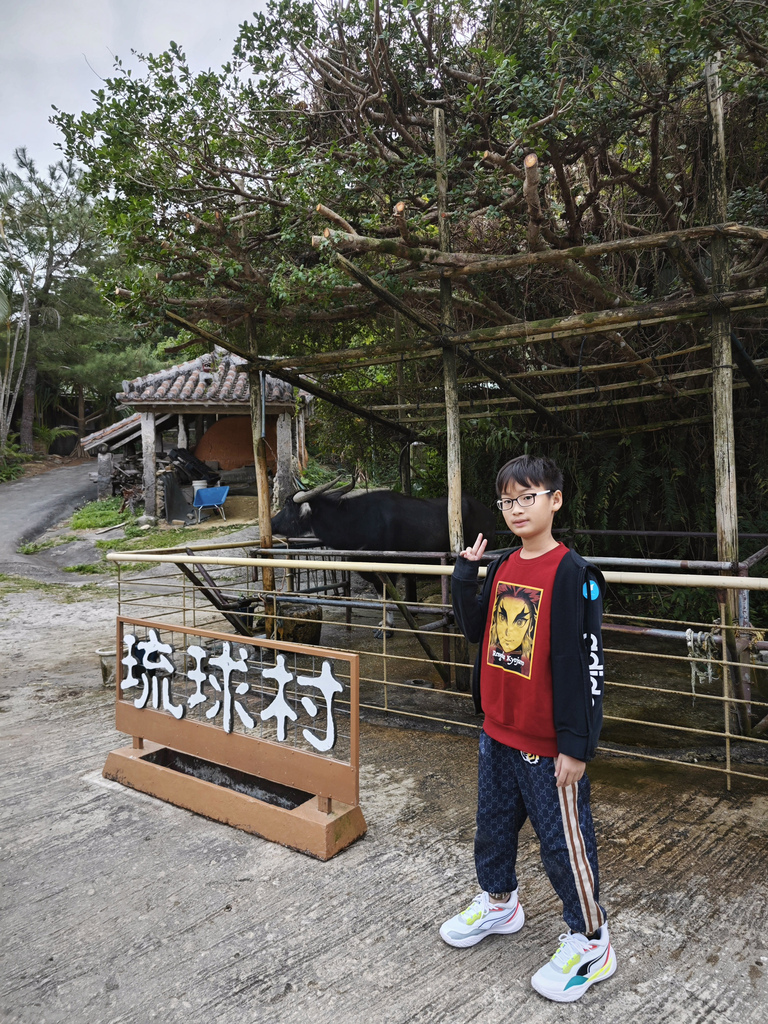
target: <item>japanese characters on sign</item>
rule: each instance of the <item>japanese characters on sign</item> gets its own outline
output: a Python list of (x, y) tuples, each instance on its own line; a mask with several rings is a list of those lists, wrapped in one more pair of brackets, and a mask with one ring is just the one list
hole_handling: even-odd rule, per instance
[[(120, 685), (122, 692), (140, 687), (141, 691), (132, 702), (137, 709), (149, 707), (166, 710), (178, 721), (190, 709), (210, 703), (205, 712), (206, 719), (214, 721), (221, 713), (221, 724), (227, 733), (232, 732), (236, 714), (246, 731), (256, 729), (256, 720), (240, 698), (252, 691), (248, 678), (247, 648), (241, 645), (234, 656), (232, 642), (221, 640), (221, 653), (214, 655), (199, 644), (189, 644), (185, 652), (193, 667), (182, 674), (195, 685), (195, 691), (182, 703), (174, 703), (172, 685), (176, 669), (173, 662), (174, 648), (160, 639), (156, 630), (149, 628), (146, 639), (140, 640), (132, 633), (125, 633), (122, 640), (128, 653), (120, 660), (125, 669)], [(274, 681), (278, 688), (271, 702), (257, 714), (263, 723), (274, 718), (278, 742), (286, 742), (287, 722), (297, 722), (299, 715), (286, 697), (286, 686), (295, 681), (297, 695), (299, 688), (305, 692), (298, 701), (310, 720), (322, 719), (322, 713), (316, 702), (320, 700), (324, 708), (324, 734), (318, 720), (315, 731), (303, 727), (302, 736), (314, 748), (322, 754), (332, 750), (336, 742), (336, 728), (334, 720), (334, 697), (343, 691), (343, 685), (334, 677), (331, 662), (324, 659), (320, 676), (295, 675), (286, 667), (284, 654), (277, 653), (275, 666), (260, 669), (261, 679)], [(240, 673), (240, 681), (233, 680), (233, 673)]]

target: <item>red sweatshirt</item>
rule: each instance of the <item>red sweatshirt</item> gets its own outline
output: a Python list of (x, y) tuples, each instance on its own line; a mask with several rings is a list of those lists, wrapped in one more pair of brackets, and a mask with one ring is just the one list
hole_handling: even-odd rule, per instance
[(552, 592), (557, 568), (568, 549), (561, 543), (555, 549), (533, 559), (522, 559), (518, 550), (509, 557), (496, 576), (484, 632), (480, 676), (482, 705), (485, 715), (484, 731), (494, 739), (527, 753), (556, 758), (558, 751), (553, 712), (550, 629)]

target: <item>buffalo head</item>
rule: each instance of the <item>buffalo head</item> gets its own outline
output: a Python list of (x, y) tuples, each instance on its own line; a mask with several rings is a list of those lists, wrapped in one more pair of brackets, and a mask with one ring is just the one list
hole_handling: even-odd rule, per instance
[[(355, 484), (355, 476), (346, 486), (332, 490), (345, 474), (340, 474), (333, 480), (306, 491), (298, 490), (287, 498), (282, 509), (271, 520), (272, 532), (291, 538), (311, 534), (313, 530), (313, 502), (326, 496), (335, 500), (353, 489)], [(333, 495), (327, 495), (331, 490)]]

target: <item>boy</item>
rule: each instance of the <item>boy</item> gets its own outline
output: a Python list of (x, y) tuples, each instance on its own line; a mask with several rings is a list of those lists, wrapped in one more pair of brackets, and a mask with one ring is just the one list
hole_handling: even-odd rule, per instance
[(486, 714), (480, 740), (475, 866), (482, 891), (467, 909), (442, 925), (440, 935), (450, 946), (471, 947), (489, 934), (517, 932), (524, 924), (524, 913), (518, 899), (515, 865), (519, 831), (528, 816), (540, 841), (542, 863), (562, 903), (569, 932), (562, 935), (554, 957), (531, 978), (534, 989), (551, 1000), (569, 1002), (578, 999), (591, 985), (614, 974), (617, 962), (609, 937), (605, 911), (598, 902), (598, 865), (585, 762), (593, 756), (602, 721), (603, 660), (601, 634), (603, 578), (600, 572), (552, 537), (553, 517), (562, 504), (562, 474), (551, 459), (524, 455), (505, 463), (496, 477), (497, 503), (509, 528), (523, 545), (490, 564), (482, 592), (477, 596), (478, 563), (487, 546), (482, 534), (457, 560), (452, 581), (455, 619), (469, 641), (480, 644), (473, 674), (473, 695), (477, 712)]

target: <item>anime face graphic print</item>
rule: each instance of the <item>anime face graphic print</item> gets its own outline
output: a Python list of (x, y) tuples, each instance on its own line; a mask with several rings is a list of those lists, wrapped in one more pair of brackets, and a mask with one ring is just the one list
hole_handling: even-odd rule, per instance
[(499, 582), (497, 586), (491, 623), (487, 656), (487, 664), (530, 678), (535, 641), (537, 617), (543, 591), (533, 588), (516, 586)]

